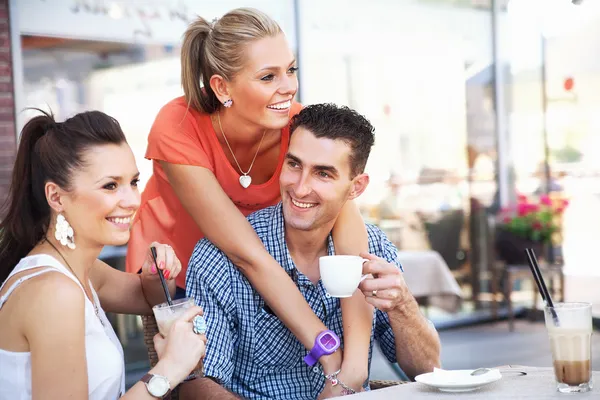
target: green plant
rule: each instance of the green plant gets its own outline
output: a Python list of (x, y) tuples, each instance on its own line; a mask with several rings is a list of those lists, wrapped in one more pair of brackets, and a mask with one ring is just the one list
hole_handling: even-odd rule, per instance
[(574, 147), (570, 145), (567, 145), (561, 148), (553, 150), (552, 153), (556, 161), (564, 163), (573, 163), (581, 161), (583, 155), (579, 150)]
[(563, 212), (568, 205), (568, 200), (554, 195), (552, 198), (546, 195), (541, 196), (539, 199), (530, 200), (525, 195), (519, 195), (517, 205), (508, 208), (502, 209), (499, 215), (499, 219), (500, 229), (503, 229), (525, 239), (543, 243), (551, 243), (553, 235), (561, 229)]

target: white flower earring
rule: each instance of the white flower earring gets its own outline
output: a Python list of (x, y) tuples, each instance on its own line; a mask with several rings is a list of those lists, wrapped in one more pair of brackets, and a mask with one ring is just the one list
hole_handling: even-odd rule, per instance
[(232, 99), (229, 99), (224, 102), (223, 101), (223, 106), (227, 108), (230, 108), (231, 107), (233, 103)]
[(59, 213), (57, 217), (55, 228), (55, 237), (62, 245), (72, 249), (76, 248), (74, 241), (74, 233), (73, 229), (63, 215)]

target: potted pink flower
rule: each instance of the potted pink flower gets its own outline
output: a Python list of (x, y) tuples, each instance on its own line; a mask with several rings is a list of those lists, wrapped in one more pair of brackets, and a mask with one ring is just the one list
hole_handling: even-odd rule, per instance
[(537, 254), (542, 255), (543, 247), (552, 244), (553, 235), (561, 230), (561, 217), (568, 204), (568, 200), (561, 197), (556, 197), (553, 193), (552, 197), (544, 195), (536, 199), (532, 199), (520, 194), (516, 205), (502, 210), (498, 217), (496, 240), (497, 257), (509, 264), (521, 264), (526, 263), (525, 248), (533, 248)]

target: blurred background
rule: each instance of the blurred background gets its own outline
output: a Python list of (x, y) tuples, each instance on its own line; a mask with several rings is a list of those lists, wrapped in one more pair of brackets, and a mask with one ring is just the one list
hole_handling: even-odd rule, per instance
[[(594, 314), (600, 317), (600, 270), (595, 251), (600, 241), (600, 61), (600, 0), (586, 0), (575, 6), (568, 0), (25, 0), (0, 0), (0, 201), (6, 197), (19, 129), (32, 114), (26, 106), (52, 110), (59, 121), (83, 110), (98, 109), (118, 119), (136, 156), (143, 185), (151, 173), (151, 162), (144, 159), (149, 129), (161, 105), (183, 93), (180, 84), (179, 45), (185, 28), (198, 14), (210, 20), (236, 7), (251, 6), (266, 12), (280, 23), (298, 59), (300, 87), (297, 98), (301, 103), (333, 102), (353, 107), (368, 117), (376, 128), (376, 143), (367, 168), (372, 180), (367, 192), (357, 200), (366, 219), (381, 226), (398, 246), (406, 271), (406, 279), (426, 314), (441, 330), (492, 322), (480, 331), (497, 338), (515, 330), (512, 317), (537, 319), (540, 306), (526, 266), (499, 253), (497, 233), (507, 210), (515, 210), (526, 195), (531, 202), (546, 198), (561, 209), (553, 216), (559, 230), (539, 248), (557, 297), (594, 303)], [(111, 316), (127, 354), (128, 377), (134, 377), (148, 365), (137, 317)], [(122, 268), (125, 248), (107, 249), (102, 256), (116, 268)], [(451, 364), (459, 357), (460, 341), (450, 336), (444, 361)], [(519, 320), (515, 331), (538, 331)], [(387, 377), (388, 371), (382, 366), (378, 377)]]

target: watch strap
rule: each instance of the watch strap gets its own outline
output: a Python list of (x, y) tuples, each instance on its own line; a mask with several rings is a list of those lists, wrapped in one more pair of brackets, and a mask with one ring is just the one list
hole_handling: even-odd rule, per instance
[(149, 383), (149, 382), (154, 375), (149, 373), (146, 374), (140, 378), (140, 382), (141, 381), (145, 383)]
[[(150, 373), (145, 374), (141, 379), (140, 377), (140, 381), (145, 383), (148, 390), (148, 385), (150, 381), (155, 375)], [(171, 393), (171, 389), (169, 388), (165, 394), (161, 397), (157, 397), (160, 398), (166, 398)], [(148, 392), (151, 396), (156, 397), (149, 391)]]
[(313, 366), (317, 363), (318, 359), (313, 355), (313, 351), (311, 350), (304, 358), (305, 363), (309, 365), (309, 366)]

